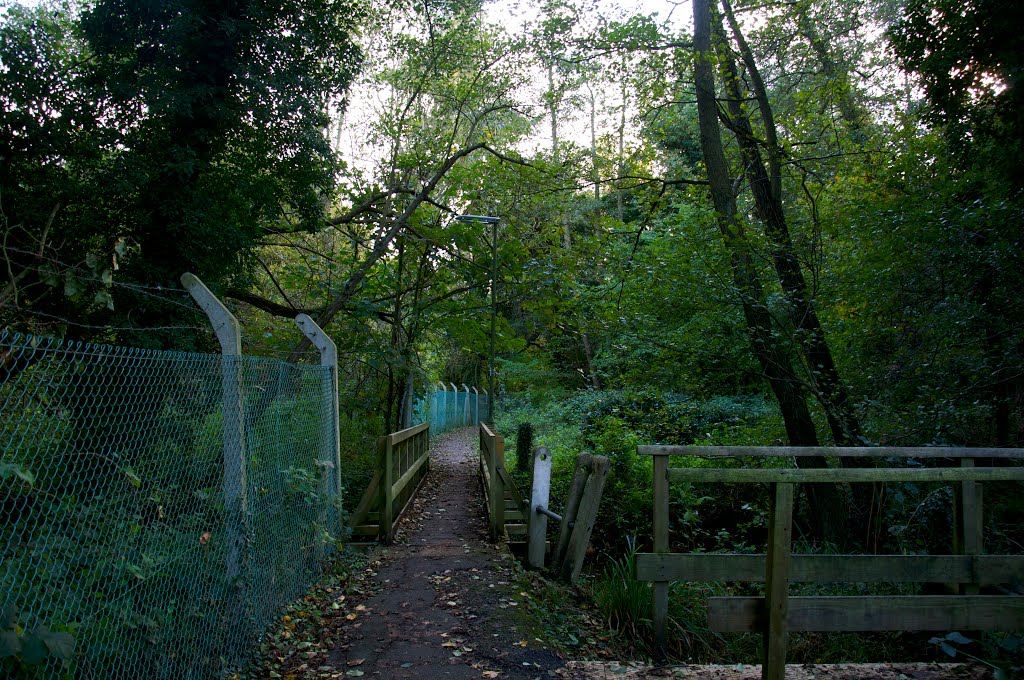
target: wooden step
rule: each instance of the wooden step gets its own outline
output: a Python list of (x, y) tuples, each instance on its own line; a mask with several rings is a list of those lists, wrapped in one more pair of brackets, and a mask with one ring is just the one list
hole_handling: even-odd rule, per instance
[(352, 533), (352, 537), (377, 536), (379, 532), (379, 525), (373, 524), (365, 524), (354, 527)]

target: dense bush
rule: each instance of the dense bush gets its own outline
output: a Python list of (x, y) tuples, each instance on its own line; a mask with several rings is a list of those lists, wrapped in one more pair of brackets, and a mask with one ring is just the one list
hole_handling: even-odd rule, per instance
[[(638, 444), (682, 444), (773, 443), (782, 428), (775, 408), (759, 396), (719, 397), (701, 402), (678, 394), (619, 391), (588, 391), (568, 392), (551, 390), (520, 393), (504, 400), (498, 413), (498, 432), (512, 432), (522, 422), (533, 423), (536, 446), (547, 446), (553, 454), (551, 504), (554, 509), (563, 508), (579, 452), (585, 451), (609, 457), (611, 466), (598, 519), (591, 539), (594, 548), (616, 555), (627, 549), (626, 536), (636, 536), (642, 547), (651, 539), (651, 459), (637, 454)], [(763, 529), (765, 504), (758, 489), (735, 487), (735, 498), (712, 498), (710, 489), (698, 494), (685, 485), (673, 485), (673, 515), (682, 518), (673, 535), (691, 548), (709, 549), (748, 546)], [(513, 475), (519, 485), (528, 484), (529, 471), (519, 469), (519, 452), (510, 446), (505, 453), (517, 464)], [(719, 527), (730, 526), (730, 530), (724, 534)]]

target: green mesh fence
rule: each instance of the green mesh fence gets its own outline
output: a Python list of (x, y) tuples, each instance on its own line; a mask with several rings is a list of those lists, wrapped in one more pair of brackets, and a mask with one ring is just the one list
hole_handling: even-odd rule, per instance
[(439, 435), (461, 427), (476, 426), (482, 421), (486, 421), (488, 416), (489, 403), (487, 394), (469, 393), (465, 391), (452, 391), (434, 390), (417, 400), (413, 408), (413, 418), (414, 424), (429, 422), (432, 436)]
[[(221, 678), (244, 661), (277, 609), (306, 590), (336, 544), (335, 528), (342, 526), (334, 461), (330, 369), (255, 358), (136, 350), (21, 336), (0, 331), (0, 558), (0, 677), (83, 678)], [(224, 408), (226, 394), (240, 409)]]

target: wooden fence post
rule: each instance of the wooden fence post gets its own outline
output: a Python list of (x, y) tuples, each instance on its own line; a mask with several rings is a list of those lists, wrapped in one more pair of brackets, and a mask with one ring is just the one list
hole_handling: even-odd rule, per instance
[(577, 517), (581, 500), (587, 479), (593, 467), (593, 456), (586, 451), (578, 455), (575, 469), (568, 496), (565, 510), (559, 528), (558, 539), (552, 561), (552, 570), (559, 572), (564, 560), (572, 529)]
[[(980, 483), (975, 481), (964, 481), (955, 487), (954, 500), (954, 553), (965, 555), (978, 555), (982, 553), (983, 547), (982, 537), (983, 533), (982, 487)], [(978, 594), (979, 590), (977, 583), (959, 585), (960, 594)], [(971, 458), (961, 458), (961, 466), (967, 468), (975, 468), (975, 460)]]
[(545, 447), (538, 447), (534, 458), (533, 481), (528, 518), (528, 563), (533, 567), (539, 569), (543, 568), (544, 564), (547, 522), (548, 517), (537, 510), (541, 508), (547, 508), (550, 494), (550, 480), (552, 460), (549, 450)]
[(593, 470), (588, 479), (573, 530), (567, 548), (566, 558), (561, 568), (561, 579), (574, 584), (580, 573), (588, 544), (597, 517), (604, 486), (610, 467), (608, 457), (596, 455), (593, 459)]
[(380, 540), (386, 544), (390, 544), (392, 537), (394, 495), (393, 494), (394, 477), (393, 458), (393, 448), (386, 435), (378, 439), (378, 449), (380, 453), (381, 468), (382, 472), (380, 493), (382, 494), (380, 506), (379, 529)]
[(493, 432), (491, 455), (491, 499), (494, 516), (494, 541), (500, 540), (505, 530), (504, 526), (505, 492), (500, 466), (503, 467), (504, 453), (504, 439), (499, 435)]
[(250, 533), (247, 500), (246, 452), (241, 369), (241, 337), (238, 321), (201, 281), (189, 272), (180, 277), (182, 284), (210, 320), (222, 349), (222, 418), (224, 445), (223, 452), (224, 479), (223, 484), (227, 551), (226, 560), (226, 583), (234, 590), (232, 606), (239, 621), (245, 620), (245, 608), (244, 575), (248, 568), (248, 548)]
[(785, 680), (785, 664), (788, 639), (788, 602), (789, 568), (791, 559), (792, 521), (794, 487), (793, 483), (773, 483), (769, 520), (769, 542), (766, 560), (765, 591), (765, 609), (767, 617), (767, 627), (764, 634), (764, 662), (762, 669), (762, 680)]
[[(655, 455), (653, 459), (653, 549), (656, 554), (669, 553), (669, 499), (668, 474), (668, 455)], [(666, 658), (667, 642), (668, 581), (658, 581), (653, 584), (653, 621), (655, 640), (655, 660), (662, 661)]]

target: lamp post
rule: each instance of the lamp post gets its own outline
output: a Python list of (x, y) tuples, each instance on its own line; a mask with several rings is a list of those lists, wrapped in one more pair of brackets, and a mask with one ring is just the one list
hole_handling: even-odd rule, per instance
[(475, 223), (491, 225), (491, 249), (492, 259), (491, 284), (490, 352), (488, 421), (493, 427), (494, 421), (494, 403), (496, 395), (495, 386), (495, 342), (496, 308), (497, 253), (497, 228), (500, 218), (492, 216), (465, 214), (467, 215), (456, 215), (455, 220), (461, 223)]

